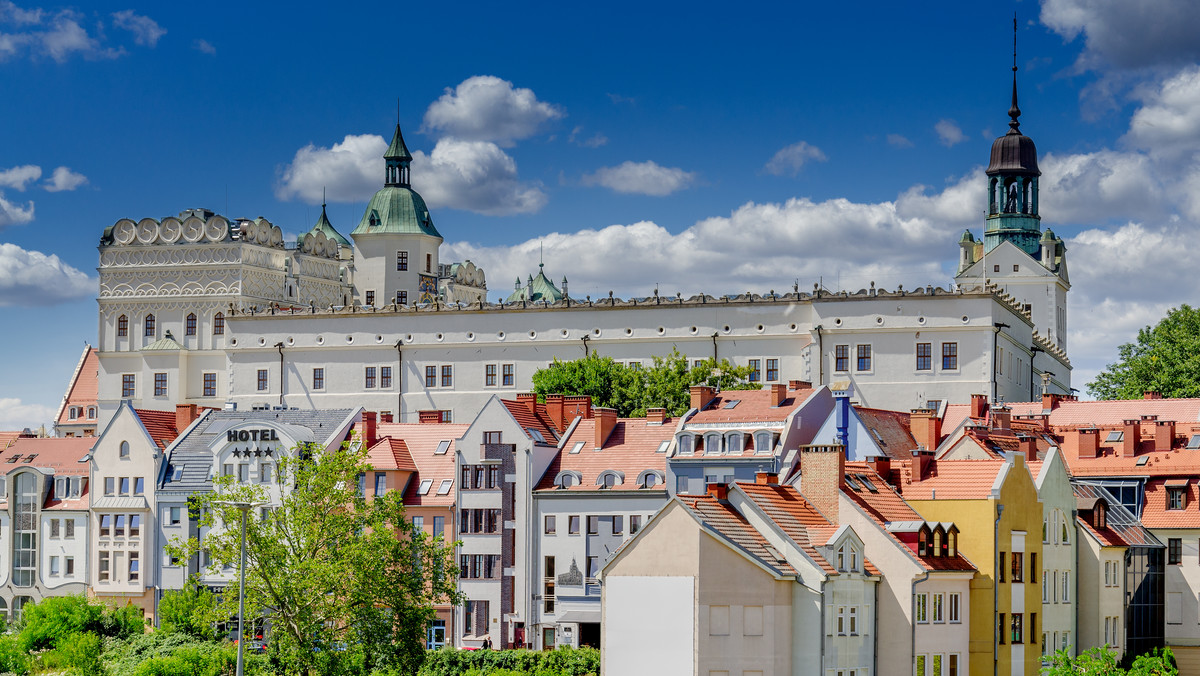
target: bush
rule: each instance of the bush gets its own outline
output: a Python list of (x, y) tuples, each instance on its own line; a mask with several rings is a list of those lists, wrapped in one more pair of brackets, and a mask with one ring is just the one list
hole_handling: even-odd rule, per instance
[(11, 673), (22, 676), (30, 672), (32, 665), (32, 661), (30, 657), (21, 647), (16, 637), (11, 635), (2, 635), (0, 639), (0, 672)]
[(440, 650), (429, 652), (418, 676), (474, 676), (479, 675), (494, 676), (584, 676), (600, 674), (599, 651), (589, 648), (574, 649), (565, 647), (549, 651), (515, 650), (458, 650), (448, 646)]
[(216, 640), (218, 636), (210, 620), (216, 604), (216, 596), (208, 589), (194, 584), (184, 590), (166, 590), (159, 603), (158, 612), (160, 630), (168, 633), (177, 632), (191, 635), (204, 640)]
[(102, 639), (93, 632), (85, 632), (74, 636), (62, 642), (56, 650), (64, 666), (69, 667), (73, 673), (82, 676), (102, 676), (103, 670), (100, 659), (102, 651)]
[(38, 603), (24, 605), (20, 630), (17, 636), (18, 645), (26, 652), (57, 648), (67, 640), (75, 641), (76, 635), (90, 632), (99, 637), (113, 637), (123, 639), (144, 633), (145, 627), (139, 608), (128, 606), (114, 610), (102, 605), (89, 603), (81, 594), (47, 598)]

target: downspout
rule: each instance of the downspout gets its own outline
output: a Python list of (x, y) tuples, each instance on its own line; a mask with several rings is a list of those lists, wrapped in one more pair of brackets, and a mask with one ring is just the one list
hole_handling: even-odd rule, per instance
[(819, 665), (820, 673), (824, 673), (825, 669), (826, 635), (826, 609), (825, 588), (827, 580), (827, 576), (821, 580), (820, 589), (820, 619), (821, 623), (820, 636)]
[(817, 373), (816, 385), (818, 388), (825, 383), (823, 383), (823, 346), (822, 325), (818, 324), (815, 328), (818, 340), (818, 347), (816, 359)]
[[(910, 602), (911, 608), (910, 621), (911, 629), (911, 658), (915, 670), (916, 646), (916, 637), (917, 625), (915, 609), (916, 611), (916, 586), (928, 580), (930, 576), (930, 571), (926, 570), (923, 576), (919, 579), (914, 579), (911, 584)], [(878, 628), (875, 635), (878, 637)]]
[(396, 378), (398, 395), (397, 408), (396, 416), (393, 420), (396, 422), (403, 422), (403, 376), (402, 347), (403, 343), (402, 339), (398, 339), (395, 345), (397, 353), (397, 365)]
[(275, 344), (279, 354), (280, 378), (280, 386), (279, 405), (284, 407), (284, 398), (285, 394), (284, 390), (285, 384), (284, 358), (283, 349), (283, 342), (281, 341)]
[(1010, 328), (1007, 324), (997, 322), (992, 325), (994, 330), (993, 337), (993, 346), (992, 353), (993, 361), (990, 378), (991, 382), (991, 400), (993, 403), (997, 401), (997, 392), (998, 386), (996, 377), (997, 373), (998, 359), (998, 335), (1001, 328)]
[(1030, 347), (1030, 386), (1031, 390), (1030, 401), (1033, 401), (1037, 399), (1035, 380), (1035, 365), (1036, 353), (1044, 351), (1035, 345)]
[(1004, 629), (997, 623), (999, 600), (999, 589), (998, 585), (999, 575), (999, 532), (998, 527), (1004, 508), (1004, 504), (996, 504), (996, 517), (993, 532), (994, 536), (993, 559), (993, 618), (992, 622), (994, 627), (993, 650), (993, 676), (998, 676), (998, 649), (1000, 637), (1000, 633)]
[(717, 341), (718, 333), (714, 331), (711, 337), (713, 345), (713, 357), (714, 365), (718, 361), (718, 356)]

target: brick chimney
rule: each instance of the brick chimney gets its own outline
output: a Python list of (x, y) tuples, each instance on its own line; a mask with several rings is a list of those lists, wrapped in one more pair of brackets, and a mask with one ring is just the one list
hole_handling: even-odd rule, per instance
[(649, 408), (646, 413), (647, 425), (662, 425), (667, 421), (666, 408)]
[(910, 424), (911, 432), (918, 445), (922, 446), (928, 449), (936, 449), (940, 440), (941, 420), (937, 416), (936, 410), (930, 409), (912, 409), (910, 416)]
[(436, 424), (441, 423), (443, 419), (442, 415), (444, 411), (438, 410), (420, 410), (418, 413), (418, 422), (421, 424)]
[(530, 413), (536, 415), (537, 394), (533, 393), (517, 393), (517, 401), (524, 406), (525, 406)]
[(706, 487), (708, 494), (719, 501), (727, 501), (727, 496), (728, 488), (726, 484), (717, 482), (719, 483), (709, 483)]
[(380, 423), (393, 423), (393, 414), (389, 413), (382, 413), (379, 418)]
[(812, 389), (812, 384), (810, 381), (796, 380), (788, 380), (788, 389), (795, 391), (795, 390), (808, 389)]
[(1096, 458), (1099, 452), (1099, 430), (1095, 428), (1082, 428), (1068, 431), (1063, 435), (1063, 444), (1062, 449), (1067, 458)]
[(605, 443), (615, 428), (617, 421), (617, 412), (615, 408), (599, 407), (595, 407), (594, 414), (596, 419), (595, 428), (594, 448), (598, 450), (602, 449)]
[(772, 472), (760, 471), (756, 473), (755, 478), (756, 484), (763, 485), (778, 485), (779, 481), (778, 474)]
[(196, 404), (176, 404), (175, 426), (177, 433), (182, 433), (198, 416)]
[(1156, 422), (1154, 433), (1154, 451), (1169, 451), (1171, 449), (1175, 434), (1175, 421), (1160, 420)]
[(1162, 399), (1162, 395), (1158, 392), (1153, 390), (1148, 390), (1144, 392), (1144, 400), (1158, 400)]
[(991, 407), (991, 428), (997, 430), (1007, 430), (1011, 429), (1011, 409), (1003, 405), (999, 405)]
[(1141, 421), (1138, 419), (1128, 419), (1123, 421), (1123, 439), (1121, 444), (1117, 448), (1117, 453), (1118, 457), (1122, 456), (1131, 457), (1136, 455), (1138, 447), (1140, 443), (1140, 427)]
[(572, 420), (577, 416), (587, 420), (593, 418), (592, 409), (592, 401), (590, 395), (577, 395), (575, 396), (566, 396), (563, 400), (563, 414), (565, 420)]
[(803, 496), (834, 525), (839, 525), (839, 511), (838, 504), (840, 492), (844, 481), (845, 467), (845, 447), (838, 445), (807, 445), (800, 448), (801, 457), (800, 462), (802, 478), (800, 486)]
[(568, 423), (565, 418), (564, 405), (564, 396), (560, 394), (549, 394), (545, 396), (546, 411), (552, 425), (559, 433), (564, 432)]
[(971, 394), (970, 413), (970, 418), (982, 418), (986, 416), (988, 409), (988, 405), (987, 396), (982, 394)]
[(878, 456), (870, 458), (869, 463), (870, 467), (882, 478), (890, 483), (889, 479), (891, 471), (890, 463), (891, 459), (886, 456)]
[(1043, 411), (1052, 411), (1058, 408), (1063, 398), (1061, 394), (1046, 392), (1048, 393), (1043, 393), (1042, 398)]
[(772, 407), (779, 407), (787, 397), (787, 386), (783, 384), (771, 384), (770, 389), (771, 395), (770, 399)]
[(933, 451), (920, 447), (912, 452), (913, 456), (911, 478), (913, 483), (921, 482), (930, 468), (936, 464)]
[(363, 421), (363, 434), (365, 447), (369, 448), (375, 444), (378, 438), (377, 433), (377, 414), (373, 411), (364, 411), (362, 415)]
[(707, 386), (692, 386), (689, 391), (690, 393), (690, 407), (694, 409), (703, 409), (708, 403), (712, 401), (715, 396), (715, 392), (714, 388)]
[(1018, 435), (1018, 450), (1025, 455), (1028, 460), (1036, 460), (1037, 449), (1036, 442), (1036, 437), (1029, 435)]

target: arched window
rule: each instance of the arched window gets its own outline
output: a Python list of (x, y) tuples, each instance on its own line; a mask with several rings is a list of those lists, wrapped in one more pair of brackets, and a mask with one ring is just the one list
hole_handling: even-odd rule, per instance
[(117, 324), (117, 337), (124, 337), (128, 336), (128, 317), (123, 314), (118, 317)]
[(730, 454), (740, 454), (742, 450), (743, 435), (739, 432), (730, 432), (726, 437), (726, 452)]
[(68, 416), (69, 420), (74, 420), (79, 417), (78, 412), (78, 408), (73, 406), (68, 409)]
[(144, 336), (149, 337), (153, 337), (156, 332), (156, 318), (152, 313), (145, 316), (144, 325)]
[(1102, 529), (1106, 528), (1106, 507), (1104, 502), (1097, 502), (1095, 508), (1095, 514), (1096, 520), (1095, 524), (1098, 529)]
[(119, 448), (119, 458), (128, 458), (130, 455), (130, 446), (128, 441), (122, 441)]
[(690, 455), (693, 453), (694, 437), (689, 434), (681, 434), (678, 439), (678, 453), (682, 455)]
[(225, 331), (225, 318), (223, 313), (219, 312), (214, 315), (213, 322), (213, 335), (224, 335)]
[(947, 533), (947, 556), (952, 557), (956, 556), (957, 548), (957, 531), (955, 528), (951, 528)]
[(928, 531), (926, 528), (922, 527), (919, 532), (918, 539), (918, 555), (923, 557), (928, 555)]
[(190, 336), (195, 336), (197, 329), (197, 319), (195, 313), (189, 313), (186, 318), (185, 325), (185, 335)]
[(1061, 517), (1061, 544), (1068, 545), (1071, 543), (1070, 526), (1071, 525), (1061, 510), (1058, 512)]
[(97, 411), (96, 407), (92, 406), (87, 408), (87, 419), (95, 419), (97, 416)]
[(705, 435), (704, 439), (705, 443), (705, 454), (720, 454), (721, 450), (721, 437), (720, 433), (714, 432)]
[(939, 528), (933, 531), (933, 550), (932, 555), (936, 557), (941, 556), (942, 542), (943, 541), (942, 534), (942, 530)]
[(758, 453), (770, 453), (773, 447), (773, 436), (771, 432), (765, 431), (754, 434), (755, 450)]
[(641, 488), (650, 489), (654, 488), (659, 482), (659, 477), (654, 471), (645, 471), (639, 479), (639, 485)]

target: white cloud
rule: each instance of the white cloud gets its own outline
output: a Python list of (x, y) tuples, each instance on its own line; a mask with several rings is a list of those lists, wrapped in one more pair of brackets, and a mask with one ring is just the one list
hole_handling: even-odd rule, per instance
[(57, 409), (40, 404), (24, 403), (20, 398), (0, 398), (0, 429), (18, 431), (28, 428), (36, 432), (41, 426), (45, 425), (49, 433)]
[(900, 148), (906, 148), (913, 147), (913, 143), (909, 139), (902, 135), (893, 133), (889, 133), (886, 137), (888, 144)]
[(0, 170), (0, 187), (12, 188), (23, 192), (28, 184), (37, 180), (41, 177), (42, 171), (40, 167), (36, 165), (23, 165), (4, 170)]
[(160, 38), (168, 32), (163, 28), (159, 24), (149, 17), (136, 14), (133, 10), (123, 10), (113, 14), (114, 26), (132, 33), (136, 44), (146, 46), (154, 47)]
[(535, 135), (544, 123), (564, 117), (566, 113), (561, 107), (538, 100), (533, 91), (526, 88), (514, 88), (513, 83), (494, 76), (472, 76), (452, 89), (447, 88), (442, 96), (430, 105), (424, 116), (424, 129), (469, 141), (491, 141), (506, 147), (513, 145), (515, 141)]
[(607, 144), (609, 140), (603, 133), (597, 132), (589, 137), (583, 138), (584, 127), (580, 125), (573, 128), (568, 138), (568, 142), (582, 147), (593, 148), (599, 147)]
[(1094, 223), (1100, 221), (1160, 216), (1167, 205), (1164, 201), (1163, 178), (1154, 163), (1143, 153), (1114, 151), (1106, 149), (1090, 153), (1059, 155), (1049, 153), (1042, 158), (1039, 165), (1043, 173), (1040, 181), (1039, 198), (1040, 213), (1046, 223)]
[(942, 119), (935, 124), (934, 128), (939, 137), (941, 143), (947, 147), (951, 147), (965, 140), (966, 138), (961, 129), (953, 120), (946, 119)]
[(507, 215), (536, 212), (546, 204), (548, 197), (538, 184), (520, 181), (515, 161), (494, 143), (442, 138), (428, 155), (421, 151), (413, 152), (412, 175), (413, 188), (421, 194), (430, 208), (447, 207), (462, 209), (488, 215)]
[(8, 201), (3, 194), (0, 194), (0, 229), (12, 225), (21, 225), (32, 221), (34, 217), (34, 202), (30, 201), (24, 205)]
[(810, 160), (819, 161), (826, 161), (827, 157), (820, 149), (803, 141), (781, 148), (764, 166), (764, 171), (777, 176), (788, 174), (793, 176), (799, 173), (804, 164)]
[(590, 174), (583, 176), (583, 184), (588, 185), (600, 185), (619, 193), (627, 193), (657, 196), (664, 196), (686, 188), (695, 181), (696, 174), (679, 168), (663, 167), (652, 161), (640, 162), (627, 161), (615, 167), (603, 167)]
[(281, 175), (275, 189), (275, 196), (281, 200), (297, 199), (310, 204), (320, 204), (324, 193), (329, 202), (360, 202), (368, 200), (383, 184), (385, 162), (382, 157), (389, 143), (377, 134), (346, 135), (342, 142), (328, 148), (318, 147), (311, 143), (297, 151), (291, 163), (281, 170)]
[(0, 1), (0, 23), (9, 23), (17, 25), (30, 24), (36, 24), (41, 22), (44, 11), (39, 8), (28, 10), (19, 7), (9, 0)]
[(193, 43), (193, 48), (205, 54), (214, 55), (217, 53), (215, 46), (208, 41), (203, 39), (196, 39)]
[(1191, 65), (1166, 78), (1157, 86), (1143, 88), (1141, 95), (1142, 105), (1132, 116), (1129, 130), (1124, 139), (1135, 147), (1146, 150), (1154, 155), (1170, 159), (1176, 159), (1200, 149), (1200, 67)]
[(1105, 0), (1043, 0), (1040, 21), (1069, 42), (1081, 34), (1085, 36), (1085, 46), (1076, 65), (1082, 69), (1106, 67), (1135, 68), (1182, 63), (1200, 58), (1200, 34), (1194, 29), (1200, 22), (1200, 5), (1192, 0), (1140, 0), (1136, 2), (1113, 2)]
[(71, 191), (87, 183), (88, 179), (83, 174), (71, 171), (68, 167), (60, 166), (55, 169), (51, 177), (44, 185), (44, 189), (49, 192)]
[(0, 25), (8, 24), (17, 28), (12, 32), (0, 32), (0, 62), (24, 53), (34, 57), (48, 57), (61, 64), (76, 54), (89, 59), (115, 58), (125, 53), (120, 48), (104, 48), (100, 41), (81, 26), (82, 15), (72, 10), (62, 10), (51, 15), (40, 9), (28, 10), (21, 8), (10, 2), (2, 2), (0, 6)]
[(98, 287), (98, 280), (63, 262), (55, 255), (47, 255), (41, 252), (26, 250), (14, 244), (0, 243), (0, 306), (34, 306), (47, 305), (93, 297)]

